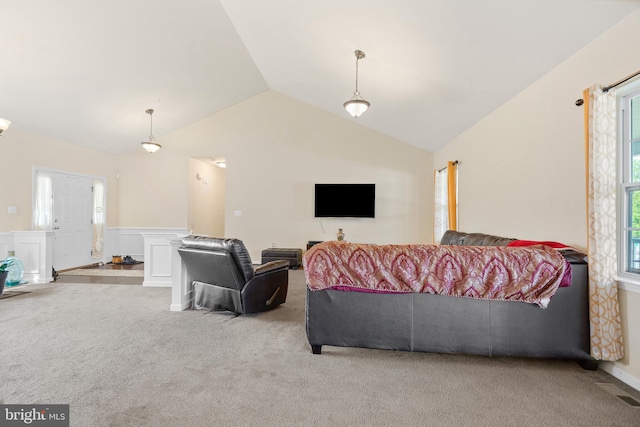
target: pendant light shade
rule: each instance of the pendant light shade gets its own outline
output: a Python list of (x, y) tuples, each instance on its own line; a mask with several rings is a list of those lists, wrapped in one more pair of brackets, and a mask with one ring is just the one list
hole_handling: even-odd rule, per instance
[(359, 117), (361, 115), (370, 107), (370, 103), (361, 97), (358, 88), (358, 61), (366, 56), (363, 51), (357, 50), (355, 51), (356, 61), (356, 80), (355, 91), (353, 97), (349, 100), (344, 103), (343, 106), (349, 114), (355, 118)]
[(146, 151), (151, 154), (156, 153), (154, 152), (158, 151), (161, 147), (162, 146), (154, 141), (148, 141), (146, 142), (142, 142), (141, 144)]
[(369, 108), (370, 104), (369, 102), (359, 97), (359, 93), (355, 93), (353, 98), (343, 104), (344, 108), (346, 109), (349, 114), (355, 118), (359, 117), (361, 115)]
[(145, 142), (141, 142), (141, 144), (146, 151), (151, 154), (155, 153), (157, 151), (161, 148), (161, 145), (155, 141), (152, 131), (152, 116), (155, 110), (151, 109), (147, 109), (145, 112), (150, 115), (150, 129), (149, 140)]
[(8, 128), (11, 123), (9, 120), (4, 119), (0, 118), (0, 135), (4, 130), (8, 129)]

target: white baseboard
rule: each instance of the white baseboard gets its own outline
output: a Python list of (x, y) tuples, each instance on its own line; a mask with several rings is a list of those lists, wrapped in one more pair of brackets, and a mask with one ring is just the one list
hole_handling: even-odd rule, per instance
[(150, 287), (163, 287), (170, 288), (172, 287), (172, 283), (168, 283), (164, 281), (144, 280), (143, 282), (143, 286)]
[(185, 303), (179, 304), (171, 304), (170, 307), (170, 311), (183, 311), (191, 307), (191, 303), (189, 302)]
[(602, 361), (604, 362), (600, 362), (600, 368), (614, 377), (632, 387), (635, 389), (640, 391), (640, 380), (617, 367), (615, 365), (613, 362), (606, 362)]

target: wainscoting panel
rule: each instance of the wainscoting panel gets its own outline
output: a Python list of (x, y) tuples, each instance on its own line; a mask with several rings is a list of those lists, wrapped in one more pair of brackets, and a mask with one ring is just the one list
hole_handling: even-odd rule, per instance
[(139, 227), (132, 228), (117, 227), (119, 228), (111, 227), (106, 229), (105, 242), (105, 262), (110, 262), (113, 255), (130, 256), (134, 259), (140, 261), (145, 261), (145, 247), (143, 235), (150, 234), (172, 234), (175, 239), (175, 235), (186, 235), (187, 231), (186, 228), (161, 228)]
[(173, 274), (174, 258), (179, 256), (176, 250), (172, 248), (172, 242), (178, 242), (187, 233), (147, 233), (143, 233), (145, 258), (144, 271), (144, 277), (143, 286), (171, 287), (173, 283)]
[(16, 255), (24, 263), (24, 276), (38, 274), (41, 272), (40, 259), (40, 254), (43, 248), (42, 242), (20, 242), (16, 247)]
[(144, 232), (140, 230), (121, 230), (119, 237), (119, 243), (120, 253), (115, 255), (120, 255), (124, 256), (128, 255), (137, 260), (144, 261), (144, 240), (142, 235)]
[(19, 258), (24, 265), (24, 273), (23, 280), (29, 283), (48, 283), (52, 281), (52, 267), (53, 257), (52, 250), (53, 232), (49, 231), (17, 231), (13, 233), (14, 240), (15, 256)]
[(154, 244), (150, 244), (150, 271), (151, 275), (159, 277), (162, 276), (167, 277), (171, 277), (171, 245), (156, 243)]
[(8, 252), (13, 249), (13, 233), (9, 232), (0, 233), (0, 259), (4, 259), (8, 256)]

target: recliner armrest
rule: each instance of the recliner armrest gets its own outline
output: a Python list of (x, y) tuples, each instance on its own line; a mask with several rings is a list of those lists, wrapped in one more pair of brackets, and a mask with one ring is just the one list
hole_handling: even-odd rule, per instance
[(255, 268), (255, 275), (265, 274), (265, 273), (278, 270), (285, 269), (289, 268), (289, 260), (277, 260), (275, 261), (268, 262), (259, 266)]

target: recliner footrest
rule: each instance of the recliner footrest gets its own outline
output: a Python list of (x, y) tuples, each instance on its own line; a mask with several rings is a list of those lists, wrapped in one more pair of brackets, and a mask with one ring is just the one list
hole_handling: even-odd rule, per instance
[(192, 308), (197, 309), (213, 311), (230, 311), (238, 313), (242, 312), (241, 296), (239, 291), (210, 284), (197, 281), (193, 281), (194, 296)]

